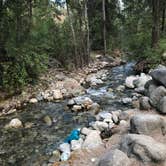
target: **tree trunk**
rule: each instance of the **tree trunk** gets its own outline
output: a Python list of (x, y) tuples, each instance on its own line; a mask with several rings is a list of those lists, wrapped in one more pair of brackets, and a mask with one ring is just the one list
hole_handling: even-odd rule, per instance
[(159, 26), (160, 14), (159, 10), (160, 6), (159, 0), (153, 0), (153, 9), (152, 13), (153, 19), (152, 36), (152, 48), (154, 48), (158, 47), (159, 35)]
[(88, 0), (85, 0), (85, 19), (86, 33), (86, 60), (87, 62), (85, 63), (89, 64), (90, 58), (90, 40), (89, 27), (88, 12), (87, 4)]
[(77, 48), (76, 37), (74, 27), (72, 21), (72, 19), (70, 13), (68, 1), (66, 1), (67, 3), (66, 2), (67, 6), (67, 13), (69, 20), (70, 25), (72, 34), (74, 46), (75, 62), (75, 66), (78, 67), (78, 61), (77, 63), (78, 59), (77, 60), (78, 53)]
[(166, 2), (164, 0), (162, 8), (162, 21), (161, 28), (161, 32), (164, 33), (165, 29), (165, 22), (166, 8)]
[(106, 43), (106, 13), (105, 0), (102, 0), (102, 4), (103, 14), (103, 35), (104, 49), (104, 55), (106, 55), (107, 48)]

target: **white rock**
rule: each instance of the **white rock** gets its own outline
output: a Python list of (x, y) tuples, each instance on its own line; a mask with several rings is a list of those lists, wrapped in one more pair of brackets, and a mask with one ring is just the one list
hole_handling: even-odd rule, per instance
[(74, 105), (75, 103), (74, 99), (71, 99), (69, 100), (67, 105), (70, 106)]
[(60, 159), (62, 160), (60, 161), (67, 161), (70, 157), (71, 153), (69, 152), (63, 152), (61, 155)]
[(79, 105), (74, 105), (72, 109), (72, 111), (76, 112), (81, 110), (83, 108)]
[(84, 127), (83, 129), (82, 127), (81, 133), (84, 135), (88, 135), (93, 131), (95, 131), (88, 128)]
[(65, 153), (70, 152), (70, 144), (68, 143), (64, 143), (60, 145), (58, 149), (60, 150), (60, 151)]
[(71, 150), (74, 150), (72, 151), (76, 150), (81, 149), (83, 142), (84, 141), (80, 138), (79, 140), (72, 140), (71, 143)]
[(123, 104), (130, 104), (132, 102), (132, 98), (123, 98), (122, 100)]
[(63, 97), (63, 96), (60, 90), (58, 89), (54, 90), (53, 91), (53, 98), (56, 100), (62, 99)]
[(124, 126), (128, 124), (127, 121), (123, 120), (121, 120), (120, 123), (120, 125)]
[(109, 123), (113, 123), (113, 122), (112, 118), (107, 118), (103, 120), (105, 121), (103, 122)]
[(105, 122), (97, 121), (91, 126), (95, 129), (101, 131), (103, 131), (108, 128), (108, 124)]
[(98, 120), (109, 119), (112, 119), (112, 114), (108, 112), (103, 112), (105, 111), (101, 112), (96, 116), (97, 121)]
[(29, 101), (29, 103), (33, 103), (32, 104), (39, 102), (38, 101), (36, 98), (31, 98)]
[(134, 80), (138, 79), (138, 76), (130, 76), (126, 78), (125, 83), (126, 87), (130, 88), (134, 88), (135, 87), (133, 81), (134, 83)]
[(88, 149), (94, 148), (102, 144), (102, 140), (100, 136), (100, 132), (98, 131), (94, 131), (90, 133), (86, 138), (83, 144), (83, 148), (90, 148)]
[(23, 127), (23, 125), (21, 121), (17, 118), (13, 119), (12, 119), (9, 124), (8, 127), (11, 128), (19, 128)]

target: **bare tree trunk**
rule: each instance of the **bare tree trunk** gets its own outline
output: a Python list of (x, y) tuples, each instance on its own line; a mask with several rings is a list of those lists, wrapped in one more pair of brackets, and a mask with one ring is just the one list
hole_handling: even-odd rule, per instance
[(86, 54), (86, 60), (87, 62), (85, 63), (89, 64), (90, 58), (90, 41), (89, 26), (88, 14), (88, 10), (87, 6), (88, 0), (85, 0), (85, 19), (86, 33), (86, 51), (87, 49)]
[(103, 14), (103, 35), (104, 49), (104, 55), (106, 55), (107, 48), (106, 41), (106, 13), (105, 0), (102, 0), (102, 4)]
[(77, 57), (78, 57), (77, 45), (76, 41), (76, 37), (74, 27), (72, 21), (70, 12), (69, 7), (68, 0), (67, 2), (67, 12), (69, 19), (69, 21), (70, 25), (73, 38), (74, 47), (75, 59), (75, 64), (77, 68), (78, 66), (78, 62), (76, 61), (78, 61)]
[(162, 8), (163, 6), (162, 13), (162, 19), (161, 32), (164, 33), (165, 29), (165, 23), (166, 15), (165, 17), (166, 13), (166, 2), (164, 0), (163, 4)]
[(154, 48), (158, 47), (159, 35), (159, 26), (160, 14), (159, 9), (160, 5), (159, 0), (153, 0), (153, 9), (152, 13), (153, 19), (152, 36), (152, 48)]

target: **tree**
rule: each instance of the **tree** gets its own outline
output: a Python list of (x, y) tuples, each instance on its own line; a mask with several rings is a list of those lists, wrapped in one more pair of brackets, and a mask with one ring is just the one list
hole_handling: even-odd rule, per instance
[(159, 30), (160, 12), (159, 13), (160, 5), (160, 0), (152, 0), (153, 9), (152, 10), (153, 23), (152, 28), (152, 48), (154, 48), (158, 47), (159, 35)]

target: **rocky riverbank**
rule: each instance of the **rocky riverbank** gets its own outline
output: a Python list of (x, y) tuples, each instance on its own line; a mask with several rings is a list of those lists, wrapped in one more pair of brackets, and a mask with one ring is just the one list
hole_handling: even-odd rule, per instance
[(104, 79), (106, 78), (106, 71), (101, 69), (115, 66), (120, 65), (122, 61), (119, 58), (103, 57), (101, 55), (97, 55), (94, 61), (87, 67), (70, 72), (63, 69), (55, 68), (48, 69), (48, 71), (39, 78), (39, 80), (38, 84), (34, 86), (30, 85), (19, 95), (17, 95), (1, 101), (0, 104), (0, 116), (2, 116), (10, 114), (15, 112), (28, 103), (36, 103), (44, 100), (45, 101), (50, 101), (54, 102), (67, 98), (80, 95), (86, 92), (84, 88), (85, 84), (89, 84), (93, 86), (95, 86), (98, 84), (102, 84)]
[[(78, 140), (74, 140), (69, 143), (61, 144), (57, 151), (53, 152), (52, 161), (58, 161), (52, 165), (57, 166), (86, 166), (84, 165), (93, 166), (123, 166), (121, 165), (130, 166), (166, 166), (166, 122), (165, 111), (166, 107), (165, 103), (166, 93), (166, 67), (160, 66), (155, 69), (150, 71), (148, 75), (143, 73), (137, 76), (133, 75), (126, 78), (125, 87), (135, 90), (133, 98), (128, 97), (121, 100), (123, 104), (135, 103), (137, 100), (136, 109), (129, 109), (125, 111), (117, 110), (112, 112), (102, 111), (97, 113), (96, 120), (90, 123), (88, 127), (85, 127), (80, 130), (80, 137)], [(72, 99), (69, 104), (73, 107), (79, 104)], [(92, 103), (89, 98), (87, 103), (93, 104)], [(81, 108), (75, 111), (82, 111), (82, 106)]]

